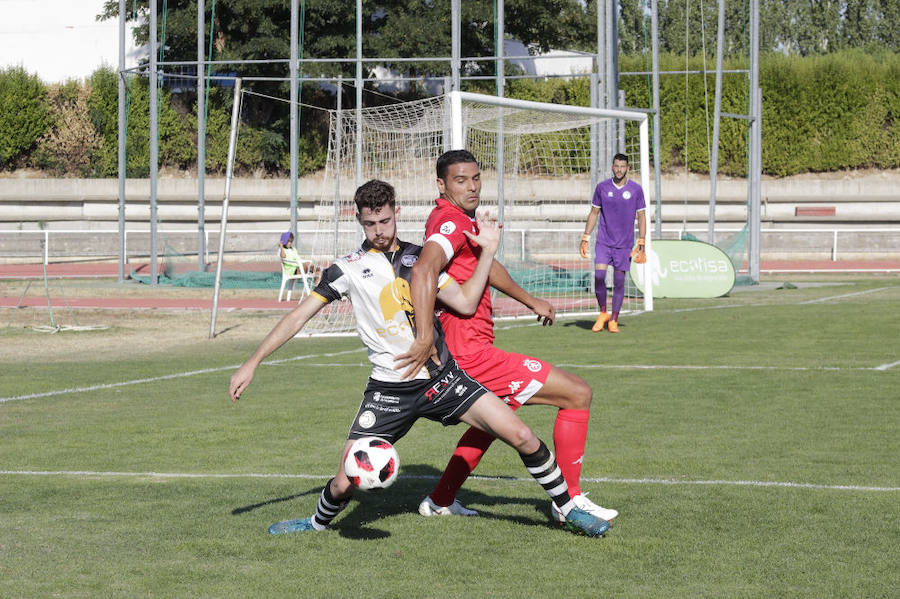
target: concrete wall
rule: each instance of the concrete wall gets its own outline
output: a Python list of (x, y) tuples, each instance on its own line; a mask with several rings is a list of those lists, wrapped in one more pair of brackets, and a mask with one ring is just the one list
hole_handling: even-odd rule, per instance
[[(814, 224), (900, 226), (900, 172), (841, 179), (790, 178), (762, 181), (762, 218), (764, 225), (791, 226)], [(0, 229), (108, 229), (118, 222), (118, 182), (113, 179), (52, 179), (0, 178)], [(535, 179), (507, 182), (507, 197), (514, 197), (510, 216), (535, 223), (582, 223), (587, 212), (591, 189), (586, 178), (578, 177), (563, 181)], [(288, 179), (236, 179), (233, 183), (228, 221), (249, 227), (280, 228), (290, 219)], [(708, 219), (709, 180), (672, 176), (661, 181), (663, 223), (706, 223)], [(158, 219), (168, 227), (196, 228), (197, 214), (197, 180), (186, 178), (161, 178), (158, 183)], [(717, 185), (716, 222), (722, 225), (746, 220), (746, 181), (721, 178)], [(128, 223), (148, 223), (150, 215), (148, 179), (127, 180), (125, 214)], [(333, 183), (326, 186), (318, 176), (299, 180), (299, 220), (316, 221), (315, 202), (333, 194)], [(221, 216), (224, 179), (206, 179), (206, 222), (217, 222)], [(486, 203), (496, 202), (496, 187), (487, 179), (482, 194)], [(351, 193), (355, 184), (349, 179), (341, 183), (344, 194)], [(653, 184), (648, 194), (653, 203)]]

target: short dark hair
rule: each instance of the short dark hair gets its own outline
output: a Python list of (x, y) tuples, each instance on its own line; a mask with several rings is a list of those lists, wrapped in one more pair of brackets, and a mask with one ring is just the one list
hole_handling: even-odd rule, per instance
[(623, 161), (627, 163), (629, 162), (629, 160), (626, 154), (622, 153), (616, 153), (613, 158), (613, 161), (620, 160), (618, 161)]
[(379, 211), (384, 205), (388, 205), (394, 210), (396, 203), (394, 188), (389, 183), (376, 179), (372, 179), (360, 186), (355, 192), (354, 201), (357, 207), (357, 211), (361, 214), (363, 208), (368, 208), (374, 212)]
[(436, 167), (437, 178), (445, 181), (447, 171), (451, 165), (459, 163), (473, 163), (477, 164), (477, 161), (473, 154), (466, 150), (452, 150), (442, 154), (437, 160)]

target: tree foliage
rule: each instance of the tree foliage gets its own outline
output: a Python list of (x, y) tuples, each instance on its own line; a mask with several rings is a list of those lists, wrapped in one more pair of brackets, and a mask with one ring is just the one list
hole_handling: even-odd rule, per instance
[(0, 69), (0, 131), (0, 168), (8, 168), (16, 157), (31, 150), (52, 123), (49, 105), (46, 100), (47, 94), (46, 88), (37, 76), (29, 73), (22, 67), (13, 67), (6, 69)]

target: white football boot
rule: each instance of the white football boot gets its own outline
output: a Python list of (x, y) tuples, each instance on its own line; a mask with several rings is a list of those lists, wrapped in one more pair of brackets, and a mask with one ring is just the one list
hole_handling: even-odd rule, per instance
[(479, 512), (463, 507), (456, 499), (450, 506), (438, 506), (431, 500), (430, 496), (427, 496), (419, 505), (418, 510), (421, 515), (426, 517), (435, 516), (447, 516), (451, 515), (464, 516), (477, 516)]
[[(613, 509), (605, 508), (594, 503), (586, 497), (585, 493), (571, 497), (576, 507), (597, 517), (610, 522), (618, 516), (618, 512)], [(557, 504), (551, 502), (551, 512), (555, 520), (560, 523), (565, 523), (566, 519), (556, 505)]]

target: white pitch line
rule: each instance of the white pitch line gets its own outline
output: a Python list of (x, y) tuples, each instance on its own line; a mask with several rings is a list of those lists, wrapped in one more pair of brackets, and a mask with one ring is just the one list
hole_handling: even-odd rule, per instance
[(599, 369), (668, 370), (762, 370), (785, 371), (883, 371), (900, 363), (900, 361), (893, 364), (883, 365), (876, 367), (801, 367), (767, 366), (711, 365), (706, 366), (688, 365), (642, 365), (638, 364), (624, 365), (600, 364), (557, 364), (558, 367), (568, 368)]
[[(187, 377), (224, 371), (236, 370), (240, 365), (228, 366), (185, 372), (133, 380), (65, 389), (10, 397), (0, 398), (0, 403), (22, 400), (48, 397), (74, 393), (86, 392), (160, 381)], [(282, 359), (262, 362), (263, 365), (275, 365), (293, 361), (315, 358), (330, 357), (363, 351), (364, 347), (340, 352), (305, 355)]]
[[(181, 473), (66, 470), (48, 471), (25, 470), (21, 471), (0, 470), (0, 475), (17, 476), (84, 476), (107, 477), (138, 477), (188, 479), (293, 479), (328, 480), (332, 475), (269, 473)], [(852, 485), (834, 485), (775, 481), (731, 480), (684, 480), (641, 478), (597, 478), (583, 477), (581, 481), (591, 483), (628, 484), (727, 486), (742, 486), (857, 491), (880, 492), (900, 492), (900, 487), (887, 487)], [(472, 479), (491, 481), (532, 482), (534, 478), (472, 475)], [(438, 476), (428, 475), (402, 475), (401, 478), (431, 480), (437, 480)]]
[(830, 301), (836, 299), (841, 299), (883, 291), (892, 288), (890, 287), (881, 287), (883, 288), (878, 288), (845, 294), (832, 296), (799, 302), (799, 305), (818, 303)]
[(883, 371), (888, 370), (896, 366), (900, 365), (900, 361), (895, 361), (895, 362), (883, 364), (872, 369), (874, 370)]

